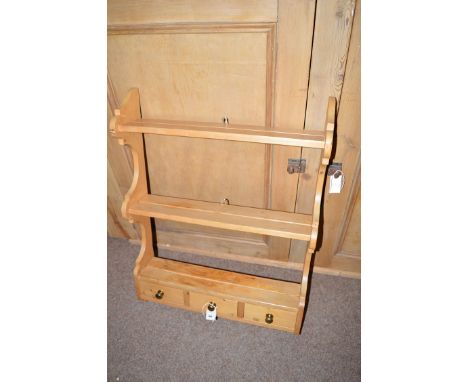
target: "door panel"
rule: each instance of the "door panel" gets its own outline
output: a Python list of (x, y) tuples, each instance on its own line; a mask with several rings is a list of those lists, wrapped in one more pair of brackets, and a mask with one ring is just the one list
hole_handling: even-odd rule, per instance
[[(280, 0), (278, 6), (277, 48), (274, 120), (274, 129), (293, 129), (302, 130), (304, 125), (312, 42), (314, 27), (315, 1)], [(272, 146), (272, 166), (271, 209), (293, 212), (295, 208), (298, 180), (298, 174), (288, 174), (286, 170), (288, 158), (301, 158), (301, 147)], [(302, 264), (305, 253), (305, 246), (298, 259), (290, 257), (290, 250), (291, 240), (271, 236), (268, 240), (271, 258), (286, 261), (288, 266)]]
[[(341, 244), (347, 229), (356, 196), (360, 189), (360, 150), (361, 146), (360, 131), (360, 84), (361, 80), (360, 61), (360, 1), (350, 0), (332, 0), (318, 3), (315, 33), (314, 44), (310, 77), (309, 98), (306, 120), (306, 128), (319, 129), (323, 126), (316, 123), (314, 118), (327, 94), (334, 94), (339, 101), (333, 162), (342, 163), (346, 179), (343, 189), (340, 194), (329, 194), (329, 177), (325, 186), (323, 201), (323, 221), (321, 243), (315, 257), (315, 269), (334, 274), (348, 275), (354, 277), (360, 275), (360, 256), (355, 256), (358, 243), (355, 239), (353, 251), (345, 253), (341, 252)], [(309, 187), (307, 179), (300, 179), (296, 212), (308, 212), (311, 207), (308, 199)], [(291, 258), (304, 252), (299, 242), (292, 245)], [(351, 228), (356, 231), (360, 230), (358, 215)], [(354, 208), (359, 210), (360, 203)]]
[(346, 228), (346, 232), (344, 235), (343, 242), (339, 251), (341, 253), (357, 257), (360, 257), (361, 251), (361, 234), (360, 230), (361, 214), (361, 192), (359, 187), (359, 191), (357, 191), (356, 199), (353, 204), (350, 219), (348, 224)]
[[(108, 62), (110, 75), (118, 95), (125, 95), (129, 88), (136, 87), (140, 88), (141, 107), (144, 118), (212, 122), (220, 122), (226, 114), (231, 124), (265, 125), (267, 67), (273, 58), (271, 52), (267, 55), (268, 34), (273, 27), (259, 27), (248, 33), (231, 33), (232, 26), (200, 27), (193, 31), (193, 26), (181, 27), (175, 30), (161, 27), (152, 29), (141, 34), (125, 29), (117, 34), (111, 34), (108, 39)], [(237, 26), (237, 31), (249, 30), (249, 26)]]
[(277, 18), (277, 0), (199, 0), (195, 1), (191, 0), (108, 0), (108, 25), (117, 25), (161, 23), (187, 23), (195, 22), (199, 23), (214, 22), (276, 22)]
[[(333, 161), (343, 163), (346, 180), (345, 188), (341, 194), (329, 194), (325, 188), (322, 204), (322, 232), (315, 258), (315, 265), (322, 266), (329, 266), (332, 247), (336, 247), (336, 240), (328, 234), (331, 230), (335, 230), (343, 213), (343, 208), (334, 209), (332, 213), (333, 220), (329, 219), (332, 207), (329, 201), (333, 199), (343, 199), (347, 189), (347, 184), (351, 183), (354, 174), (348, 170), (348, 166), (353, 167), (355, 163), (342, 157), (342, 148), (346, 141), (342, 136), (348, 129), (347, 117), (342, 119), (342, 104), (341, 99), (344, 82), (350, 82), (349, 67), (348, 52), (352, 52), (353, 46), (350, 47), (350, 40), (356, 4), (356, 0), (329, 0), (317, 2), (316, 19), (314, 30), (314, 40), (311, 63), (305, 125), (306, 130), (323, 130), (325, 126), (324, 113), (329, 95), (336, 97), (338, 104), (338, 112)], [(307, 160), (308, 166), (305, 174), (300, 175), (295, 211), (299, 213), (313, 213), (313, 200), (311, 196), (315, 191), (320, 155), (319, 151), (303, 148), (302, 157)], [(302, 261), (306, 247), (304, 242), (293, 240), (290, 255), (291, 259)]]
[(145, 135), (151, 193), (161, 195), (222, 203), (226, 197), (231, 204), (261, 208), (265, 207), (265, 176), (270, 167), (265, 162), (265, 145), (261, 144), (198, 139), (179, 137), (151, 136)]

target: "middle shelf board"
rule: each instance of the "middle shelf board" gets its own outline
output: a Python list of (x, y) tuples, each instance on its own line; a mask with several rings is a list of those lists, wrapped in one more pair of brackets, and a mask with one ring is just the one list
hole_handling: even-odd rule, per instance
[(128, 212), (133, 215), (150, 217), (178, 222), (237, 231), (308, 241), (311, 237), (312, 227), (312, 216), (308, 215), (231, 205), (154, 195), (144, 195), (141, 199), (129, 206)]
[(272, 130), (253, 126), (229, 125), (225, 125), (213, 123), (185, 122), (158, 120), (143, 119), (126, 122), (120, 125), (119, 131), (123, 132), (152, 134), (161, 135), (224, 140), (259, 143), (279, 145), (312, 148), (324, 148), (325, 136), (324, 132), (320, 131), (293, 130), (287, 131)]

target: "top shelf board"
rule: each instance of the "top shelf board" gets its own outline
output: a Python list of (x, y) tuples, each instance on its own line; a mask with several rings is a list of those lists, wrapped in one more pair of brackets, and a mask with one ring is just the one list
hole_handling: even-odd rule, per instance
[(236, 141), (302, 147), (323, 149), (325, 145), (325, 136), (324, 132), (318, 131), (296, 131), (292, 130), (288, 131), (270, 130), (260, 127), (236, 125), (229, 125), (225, 126), (220, 124), (214, 123), (181, 122), (173, 121), (143, 119), (141, 120), (130, 121), (120, 124), (119, 131), (125, 133), (137, 133), (199, 138)]

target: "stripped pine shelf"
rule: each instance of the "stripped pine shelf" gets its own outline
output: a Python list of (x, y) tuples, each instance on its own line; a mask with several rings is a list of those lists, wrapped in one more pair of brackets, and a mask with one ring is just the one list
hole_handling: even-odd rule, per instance
[[(299, 309), (300, 293), (300, 284), (238, 273), (170, 260), (159, 258), (152, 258), (139, 275), (139, 281), (143, 288), (141, 299), (190, 310), (199, 313), (208, 300), (217, 305), (217, 316), (266, 327), (271, 327), (290, 332), (294, 332), (297, 317)], [(272, 323), (266, 323), (264, 317), (268, 314), (272, 314)]]
[(168, 220), (178, 222), (239, 231), (309, 241), (311, 236), (312, 224), (312, 215), (299, 214), (230, 205), (153, 195), (145, 195), (129, 207), (130, 214)]
[(142, 278), (150, 280), (156, 280), (167, 285), (176, 287), (181, 284), (185, 284), (187, 290), (194, 292), (206, 292), (206, 284), (210, 284), (210, 293), (214, 295), (239, 301), (269, 305), (280, 307), (291, 310), (297, 309), (299, 300), (300, 290), (300, 284), (286, 281), (276, 280), (217, 269), (165, 259), (154, 257), (141, 273)]
[[(134, 275), (137, 294), (140, 299), (200, 312), (208, 303), (217, 305), (217, 316), (225, 318), (299, 334), (302, 326), (311, 263), (317, 240), (324, 181), (332, 149), (335, 124), (336, 100), (330, 96), (326, 113), (324, 133), (279, 132), (249, 127), (223, 127), (216, 124), (143, 120), (141, 114), (139, 91), (135, 88), (130, 90), (120, 109), (115, 111), (115, 116), (110, 123), (111, 134), (119, 139), (120, 144), (130, 146), (133, 156), (134, 176), (133, 181), (122, 206), (122, 215), (131, 222), (138, 222), (141, 230), (141, 248), (134, 271)], [(318, 169), (313, 214), (308, 215), (169, 197), (149, 194), (143, 134), (154, 134), (200, 138), (229, 140), (314, 148), (321, 150), (321, 161)], [(309, 241), (305, 258), (301, 283), (295, 283), (270, 279), (190, 264), (155, 257), (151, 218), (168, 220), (211, 227)]]
[(325, 143), (325, 134), (320, 131), (305, 132), (270, 130), (261, 127), (232, 125), (226, 126), (216, 123), (206, 123), (153, 120), (140, 120), (130, 121), (121, 125), (120, 131), (124, 133), (140, 133), (161, 135), (224, 140), (248, 142), (312, 148), (323, 148)]

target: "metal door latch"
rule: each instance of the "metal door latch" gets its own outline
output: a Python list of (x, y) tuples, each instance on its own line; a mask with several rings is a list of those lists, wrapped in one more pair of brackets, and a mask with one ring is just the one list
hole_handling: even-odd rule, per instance
[(328, 171), (327, 174), (329, 176), (335, 175), (336, 172), (342, 172), (342, 163), (334, 162), (335, 163), (331, 163), (328, 167)]
[(304, 173), (306, 168), (306, 159), (300, 159), (288, 158), (288, 164), (287, 171), (289, 174), (298, 173)]

